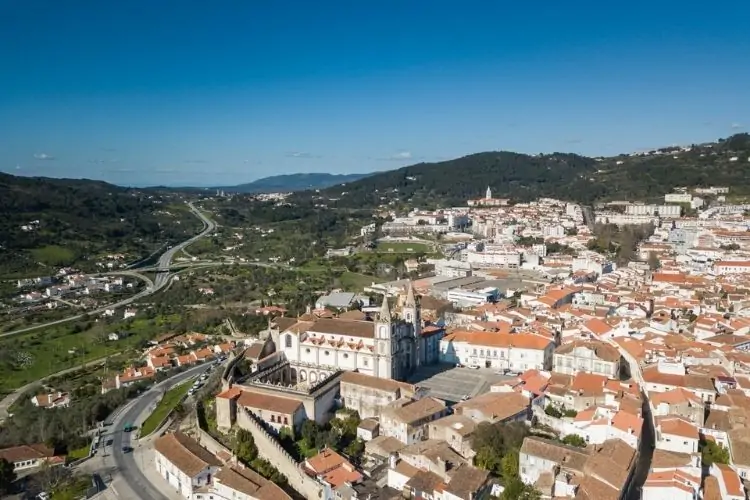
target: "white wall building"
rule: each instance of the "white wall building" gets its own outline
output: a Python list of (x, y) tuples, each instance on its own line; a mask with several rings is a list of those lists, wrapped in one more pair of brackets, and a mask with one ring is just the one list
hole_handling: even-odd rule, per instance
[(526, 333), (512, 334), (489, 332), (459, 331), (446, 335), (440, 342), (440, 358), (441, 362), (470, 366), (489, 367), (520, 372), (530, 369), (547, 370), (551, 367), (554, 344), (551, 340), (541, 336)]
[(180, 432), (165, 435), (156, 440), (154, 444), (154, 449), (156, 469), (160, 476), (183, 497), (187, 499), (193, 499), (195, 490), (210, 486), (214, 475), (219, 471), (222, 464), (215, 456), (202, 447), (193, 439)]

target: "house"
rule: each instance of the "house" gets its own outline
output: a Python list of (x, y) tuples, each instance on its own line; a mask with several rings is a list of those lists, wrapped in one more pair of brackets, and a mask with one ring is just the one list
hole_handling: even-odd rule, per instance
[(379, 417), (383, 408), (389, 404), (402, 398), (419, 399), (420, 391), (416, 386), (390, 379), (385, 379), (357, 372), (348, 371), (341, 374), (340, 385), (341, 403), (347, 408), (357, 411), (361, 418)]
[(391, 454), (387, 476), (388, 486), (402, 493), (404, 498), (470, 500), (488, 497), (491, 484), (489, 472), (477, 469), (464, 461), (441, 441), (427, 441), (410, 446), (398, 453)]
[(108, 339), (110, 341), (115, 341), (119, 340), (120, 337), (118, 333), (114, 332), (110, 333), (109, 332)]
[(699, 436), (699, 428), (693, 423), (682, 417), (669, 415), (667, 416), (656, 417), (656, 448), (686, 454), (694, 454), (698, 453)]
[(567, 479), (565, 485), (555, 486), (557, 476), (563, 477), (582, 476), (585, 464), (589, 457), (590, 453), (588, 449), (565, 445), (558, 442), (534, 436), (525, 438), (519, 453), (519, 472), (521, 480), (526, 484), (537, 486), (543, 486), (539, 482), (550, 484), (554, 489), (555, 496), (574, 496), (575, 488)]
[(209, 497), (218, 500), (291, 500), (290, 496), (280, 487), (271, 481), (267, 480), (251, 469), (239, 466), (224, 466), (214, 477)]
[(13, 465), (14, 471), (18, 471), (38, 467), (44, 464), (56, 466), (64, 464), (66, 457), (56, 456), (53, 449), (43, 444), (33, 444), (31, 445), (23, 445), (0, 449), (0, 460), (4, 459), (8, 462)]
[(120, 388), (129, 386), (142, 381), (149, 380), (155, 377), (155, 371), (153, 368), (146, 366), (147, 367), (136, 368), (131, 366), (125, 369), (122, 374), (115, 375), (115, 388), (119, 389)]
[(521, 394), (514, 392), (490, 392), (475, 397), (459, 403), (453, 407), (455, 414), (465, 416), (478, 423), (485, 422), (493, 423), (504, 422), (524, 422), (530, 418), (530, 403), (529, 399)]
[(299, 429), (307, 416), (302, 402), (295, 399), (256, 392), (242, 391), (236, 399), (236, 406), (247, 410), (278, 432), (285, 426), (293, 430)]
[(649, 392), (649, 400), (653, 408), (653, 413), (655, 417), (660, 416), (674, 415), (683, 417), (699, 426), (703, 426), (705, 419), (705, 409), (703, 401), (696, 394), (681, 387), (664, 392)]
[(306, 472), (317, 479), (324, 487), (324, 500), (333, 500), (338, 498), (338, 489), (347, 484), (354, 484), (361, 481), (364, 476), (356, 470), (354, 466), (342, 456), (329, 448), (324, 448), (321, 452), (316, 455), (305, 460), (303, 466)]
[(554, 348), (554, 343), (548, 338), (528, 333), (511, 334), (507, 333), (457, 330), (445, 335), (440, 342), (440, 361), (446, 363), (485, 367), (520, 372), (530, 369), (547, 370), (551, 367)]
[(453, 414), (430, 422), (428, 426), (428, 438), (431, 439), (444, 441), (458, 454), (467, 459), (473, 458), (475, 454), (472, 444), (472, 436), (478, 425), (476, 421), (465, 415)]
[(693, 475), (679, 469), (673, 469), (668, 471), (658, 472), (650, 472), (647, 477), (646, 481), (642, 488), (641, 496), (641, 500), (659, 500), (663, 499), (678, 500), (694, 500), (700, 498), (701, 479), (700, 475)]
[[(716, 482), (716, 484), (721, 500), (746, 500), (746, 490), (736, 472), (731, 466), (723, 464), (717, 464), (715, 463), (710, 466), (709, 475), (706, 479), (706, 490), (709, 486), (709, 479), (713, 478)], [(706, 491), (704, 498), (708, 500), (708, 491)]]
[(186, 499), (193, 499), (196, 491), (210, 486), (214, 477), (219, 471), (222, 464), (219, 459), (202, 447), (192, 438), (180, 432), (163, 435), (154, 442), (156, 470), (163, 479)]
[(619, 500), (628, 496), (631, 485), (632, 475), (635, 468), (636, 455), (635, 450), (621, 440), (613, 439), (599, 445), (591, 447), (590, 455), (583, 468), (584, 477), (579, 486), (575, 498), (579, 500)]
[(444, 401), (429, 396), (418, 400), (402, 398), (387, 405), (381, 412), (380, 423), (381, 434), (395, 438), (407, 445), (426, 439), (427, 435), (427, 425), (432, 421), (446, 415), (449, 411)]
[(69, 393), (57, 391), (44, 394), (38, 394), (31, 398), (31, 403), (35, 406), (48, 409), (52, 408), (67, 407), (70, 405), (71, 399)]
[(698, 373), (689, 373), (684, 365), (679, 362), (673, 362), (661, 359), (658, 363), (648, 366), (642, 370), (643, 379), (646, 385), (645, 389), (650, 392), (667, 392), (679, 388), (683, 388), (695, 394), (705, 403), (709, 403), (715, 400), (717, 393), (715, 386), (710, 376)]
[(597, 340), (577, 340), (557, 347), (553, 355), (553, 370), (558, 373), (573, 375), (579, 372), (583, 372), (602, 375), (612, 379), (619, 379), (621, 360), (620, 352), (613, 346), (605, 342)]
[(156, 371), (163, 371), (172, 368), (172, 363), (170, 359), (166, 356), (152, 356), (148, 358), (147, 363), (148, 366)]
[(367, 418), (360, 421), (360, 423), (357, 428), (357, 438), (361, 439), (366, 442), (371, 440), (379, 436), (380, 425), (377, 419), (371, 418)]

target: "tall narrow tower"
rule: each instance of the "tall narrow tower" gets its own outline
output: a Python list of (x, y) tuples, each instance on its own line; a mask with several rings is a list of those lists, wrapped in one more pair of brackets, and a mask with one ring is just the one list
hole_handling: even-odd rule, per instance
[(492, 195), (490, 187), (488, 185), (485, 198), (489, 200), (490, 199), (492, 199)]
[(382, 303), (375, 325), (375, 337), (376, 347), (374, 373), (376, 377), (389, 379), (393, 378), (392, 367), (393, 358), (392, 341), (392, 317), (387, 295), (384, 294)]
[(403, 319), (410, 327), (412, 337), (413, 341), (412, 354), (409, 366), (413, 367), (417, 367), (421, 365), (422, 358), (421, 345), (422, 341), (421, 334), (421, 305), (416, 300), (413, 284), (410, 280), (407, 286), (407, 296), (402, 310), (403, 314)]

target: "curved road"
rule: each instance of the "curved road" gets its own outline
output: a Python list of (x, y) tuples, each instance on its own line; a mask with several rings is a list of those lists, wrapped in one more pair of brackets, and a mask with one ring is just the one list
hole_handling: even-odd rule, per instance
[(120, 412), (111, 423), (112, 437), (111, 457), (117, 470), (115, 479), (118, 496), (129, 499), (146, 498), (153, 500), (170, 500), (151, 483), (138, 466), (134, 452), (123, 453), (122, 446), (129, 446), (134, 449), (138, 448), (138, 441), (134, 432), (128, 433), (123, 432), (124, 425), (129, 424), (140, 427), (145, 419), (150, 415), (150, 408), (159, 401), (163, 390), (168, 389), (204, 372), (210, 367), (210, 362), (192, 368), (156, 385), (129, 404), (124, 411)]
[[(82, 318), (87, 315), (93, 315), (101, 313), (108, 309), (117, 308), (127, 305), (139, 299), (152, 294), (158, 291), (168, 283), (172, 275), (167, 271), (158, 273), (155, 282), (149, 286), (150, 280), (144, 276), (142, 278), (147, 282), (147, 288), (137, 294), (116, 303), (107, 305), (100, 308), (39, 325), (23, 328), (0, 334), (0, 338), (20, 334), (26, 332), (67, 322)], [(203, 230), (197, 235), (183, 242), (173, 246), (163, 253), (159, 259), (159, 268), (169, 268), (172, 259), (176, 252), (214, 231), (216, 227), (216, 223), (209, 219), (191, 203), (188, 204), (191, 210), (204, 224)], [(122, 274), (138, 276), (137, 269), (121, 271), (104, 274)]]

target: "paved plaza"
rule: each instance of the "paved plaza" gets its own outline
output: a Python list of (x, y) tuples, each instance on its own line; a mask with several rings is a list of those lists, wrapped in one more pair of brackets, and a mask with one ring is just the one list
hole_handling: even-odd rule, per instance
[(429, 389), (429, 395), (444, 400), (449, 403), (455, 403), (466, 397), (473, 397), (490, 391), (490, 386), (497, 382), (511, 378), (496, 372), (496, 370), (483, 368), (475, 369), (464, 367), (455, 367), (451, 365), (434, 365), (420, 368), (408, 381), (419, 386)]

